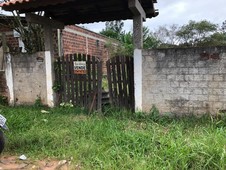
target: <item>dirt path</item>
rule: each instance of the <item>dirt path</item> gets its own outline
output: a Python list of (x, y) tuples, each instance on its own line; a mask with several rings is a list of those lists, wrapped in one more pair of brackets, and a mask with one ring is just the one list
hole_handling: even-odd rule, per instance
[(0, 170), (73, 170), (78, 170), (82, 169), (78, 166), (73, 166), (73, 169), (70, 161), (63, 160), (59, 161), (55, 160), (51, 160), (33, 161), (28, 160), (30, 159), (25, 160), (21, 160), (17, 157), (11, 156), (1, 156), (0, 159)]

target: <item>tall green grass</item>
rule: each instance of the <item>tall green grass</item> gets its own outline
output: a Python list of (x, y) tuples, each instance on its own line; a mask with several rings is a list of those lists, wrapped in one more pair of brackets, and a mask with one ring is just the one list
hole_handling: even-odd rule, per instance
[(50, 113), (41, 113), (42, 108), (36, 107), (17, 107), (13, 108), (5, 107), (0, 111), (8, 120), (9, 131), (5, 133), (7, 137), (7, 143), (4, 154), (8, 154), (17, 155), (24, 154), (30, 158), (35, 159), (55, 158), (60, 159), (73, 159), (73, 164), (80, 164), (83, 169), (168, 169), (226, 169), (226, 119), (222, 118), (213, 118), (209, 116), (198, 118), (192, 116), (177, 118), (161, 117), (153, 111), (148, 114), (140, 113), (132, 113), (117, 109), (106, 109), (103, 114), (94, 113), (89, 116), (84, 110), (77, 108), (56, 108), (52, 109), (44, 108)]

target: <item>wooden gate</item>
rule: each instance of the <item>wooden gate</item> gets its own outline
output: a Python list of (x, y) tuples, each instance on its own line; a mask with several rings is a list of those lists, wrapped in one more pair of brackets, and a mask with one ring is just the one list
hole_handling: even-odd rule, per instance
[(61, 59), (58, 59), (55, 64), (56, 77), (56, 81), (53, 88), (57, 93), (59, 103), (71, 103), (76, 106), (84, 107), (90, 111), (95, 110), (101, 111), (102, 85), (102, 62), (97, 58), (93, 56), (88, 56), (80, 54), (74, 54), (72, 55), (67, 55)]
[(118, 56), (112, 58), (107, 61), (107, 73), (108, 83), (109, 89), (110, 101), (112, 105), (118, 107), (122, 107), (133, 111), (135, 110), (134, 89), (134, 72), (133, 59), (132, 57), (122, 56)]

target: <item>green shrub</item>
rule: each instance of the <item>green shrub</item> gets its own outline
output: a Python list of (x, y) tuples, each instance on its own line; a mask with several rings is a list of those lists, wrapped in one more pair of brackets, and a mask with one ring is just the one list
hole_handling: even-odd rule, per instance
[(8, 98), (5, 96), (0, 95), (0, 105), (7, 106), (8, 104)]

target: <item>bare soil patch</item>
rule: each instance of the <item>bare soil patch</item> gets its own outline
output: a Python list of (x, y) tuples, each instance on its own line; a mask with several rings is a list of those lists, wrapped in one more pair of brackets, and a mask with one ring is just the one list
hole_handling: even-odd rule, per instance
[(0, 170), (73, 170), (79, 170), (81, 169), (79, 165), (77, 166), (73, 166), (72, 168), (71, 162), (66, 160), (42, 160), (32, 161), (28, 159), (26, 160), (20, 160), (19, 157), (13, 156), (1, 156), (0, 161)]

